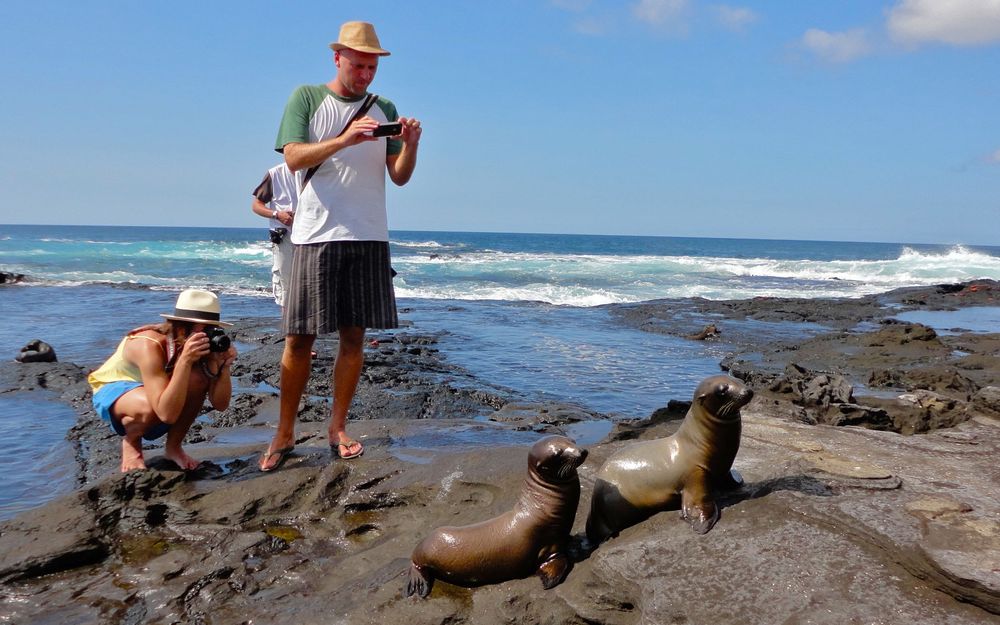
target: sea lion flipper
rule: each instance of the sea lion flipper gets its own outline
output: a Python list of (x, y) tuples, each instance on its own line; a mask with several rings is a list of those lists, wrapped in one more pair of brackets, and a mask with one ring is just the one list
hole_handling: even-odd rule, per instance
[(701, 474), (698, 479), (694, 479), (691, 484), (686, 485), (682, 492), (681, 518), (688, 522), (697, 534), (704, 534), (711, 530), (720, 517), (719, 509), (712, 497), (707, 486), (707, 475)]
[(414, 564), (411, 563), (405, 596), (410, 596), (415, 594), (421, 598), (425, 598), (430, 594), (434, 580), (432, 576), (424, 572)]
[(570, 570), (570, 562), (566, 554), (560, 552), (553, 555), (540, 565), (537, 571), (537, 574), (541, 581), (544, 589), (550, 589), (563, 582)]
[(604, 499), (608, 496), (609, 485), (599, 478), (595, 483), (591, 501), (591, 507), (590, 512), (586, 521), (586, 536), (591, 548), (595, 548), (610, 537), (613, 532), (604, 518), (603, 510), (604, 506)]
[(681, 517), (687, 521), (695, 532), (702, 535), (711, 530), (719, 519), (720, 515), (718, 508), (713, 501), (709, 500), (700, 505), (683, 508)]
[(741, 474), (736, 469), (730, 469), (729, 473), (720, 474), (714, 485), (717, 488), (721, 490), (732, 490), (740, 488), (744, 485), (744, 480)]
[(577, 469), (587, 456), (587, 451), (565, 436), (546, 436), (533, 444), (528, 454), (528, 476), (512, 509), (488, 520), (466, 526), (437, 528), (416, 547), (411, 557), (411, 567), (406, 592), (426, 597), (436, 576), (450, 584), (472, 587), (523, 578), (537, 572), (545, 588), (553, 587), (564, 579), (570, 566), (566, 549), (579, 503), (581, 486)]

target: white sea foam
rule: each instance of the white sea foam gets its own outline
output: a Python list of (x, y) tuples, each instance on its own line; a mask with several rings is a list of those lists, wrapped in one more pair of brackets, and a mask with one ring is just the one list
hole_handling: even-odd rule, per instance
[(406, 256), (393, 260), (402, 277), (396, 292), (404, 297), (446, 299), (543, 301), (555, 304), (585, 306), (655, 299), (698, 296), (710, 299), (738, 299), (762, 296), (783, 297), (857, 297), (902, 287), (965, 281), (980, 278), (1000, 279), (1000, 258), (958, 246), (941, 253), (920, 252), (906, 247), (898, 258), (879, 260), (802, 260), (685, 256), (612, 256), (486, 251), (450, 256)]
[(432, 240), (428, 241), (415, 242), (411, 241), (398, 241), (394, 240), (390, 241), (391, 245), (404, 248), (421, 249), (434, 249), (448, 247), (455, 247), (453, 246), (447, 246)]
[(270, 261), (271, 255), (271, 244), (266, 242), (254, 242), (243, 245), (210, 243), (191, 243), (164, 249), (159, 246), (144, 246), (135, 251), (134, 256), (142, 258), (185, 260), (198, 260), (237, 261), (250, 257)]
[(600, 289), (591, 289), (580, 287), (562, 287), (550, 284), (539, 283), (526, 285), (522, 287), (507, 287), (485, 284), (472, 286), (464, 285), (445, 285), (433, 288), (410, 288), (404, 285), (396, 285), (395, 290), (397, 297), (429, 299), (524, 301), (536, 301), (559, 305), (566, 305), (586, 307), (615, 303), (641, 301), (635, 298)]
[[(857, 297), (902, 287), (966, 281), (979, 278), (1000, 279), (1000, 257), (958, 245), (935, 253), (905, 246), (892, 258), (856, 260), (842, 259), (815, 260), (820, 251), (832, 256), (842, 251), (832, 246), (803, 247), (813, 259), (688, 255), (565, 253), (477, 249), (467, 242), (445, 243), (436, 240), (394, 241), (393, 267), (400, 273), (395, 282), (397, 295), (406, 298), (476, 300), (531, 301), (582, 307), (670, 298), (740, 299), (760, 296), (781, 297)], [(264, 240), (133, 241), (110, 250), (108, 241), (77, 248), (80, 240), (65, 239), (74, 246), (59, 252), (60, 244), (40, 245), (38, 239), (28, 242), (23, 250), (0, 249), (4, 270), (29, 275), (35, 284), (63, 285), (105, 283), (133, 284), (169, 288), (198, 283), (216, 285), (219, 290), (255, 296), (270, 293), (271, 244)]]

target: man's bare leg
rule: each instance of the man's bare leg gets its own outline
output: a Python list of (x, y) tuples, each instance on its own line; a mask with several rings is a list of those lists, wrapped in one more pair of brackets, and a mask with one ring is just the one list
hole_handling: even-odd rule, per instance
[(281, 364), (278, 428), (266, 453), (262, 458), (261, 469), (269, 470), (281, 459), (271, 452), (294, 446), (294, 431), (300, 400), (307, 384), (311, 369), (311, 349), (316, 337), (311, 334), (288, 334), (286, 338)]
[(343, 442), (346, 446), (341, 448), (347, 454), (356, 454), (361, 448), (361, 444), (349, 438), (346, 433), (346, 424), (348, 412), (359, 382), (364, 360), (363, 347), (365, 328), (354, 326), (342, 326), (338, 328), (339, 334), (339, 347), (333, 374), (334, 393), (330, 425), (328, 431), (329, 440), (332, 447)]

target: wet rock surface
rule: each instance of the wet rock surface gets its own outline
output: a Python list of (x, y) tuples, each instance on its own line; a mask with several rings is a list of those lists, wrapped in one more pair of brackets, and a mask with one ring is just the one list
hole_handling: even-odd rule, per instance
[[(76, 492), (0, 524), (0, 622), (217, 623), (386, 623), (814, 623), (893, 622), (1000, 623), (1000, 399), (999, 336), (961, 332), (944, 335), (925, 327), (888, 321), (902, 308), (932, 309), (952, 305), (999, 305), (995, 282), (887, 293), (870, 301), (729, 303), (669, 302), (631, 306), (622, 319), (641, 327), (635, 308), (644, 308), (651, 332), (676, 322), (680, 338), (712, 322), (733, 351), (722, 366), (750, 383), (757, 396), (743, 411), (743, 438), (735, 465), (746, 484), (722, 498), (722, 518), (708, 534), (699, 537), (673, 512), (659, 513), (588, 553), (579, 543), (597, 467), (621, 446), (674, 433), (690, 398), (678, 398), (646, 419), (617, 423), (580, 468), (583, 495), (576, 520), (575, 566), (564, 583), (546, 592), (536, 577), (468, 590), (439, 582), (428, 599), (402, 598), (410, 551), (432, 528), (487, 520), (509, 509), (524, 479), (528, 448), (539, 436), (603, 418), (578, 406), (531, 402), (449, 365), (435, 349), (436, 337), (405, 332), (371, 336), (351, 430), (367, 445), (363, 458), (331, 462), (325, 436), (329, 374), (336, 348), (335, 337), (317, 342), (318, 355), (300, 415), (296, 450), (280, 472), (260, 474), (255, 459), (273, 432), (281, 341), (265, 322), (245, 321), (234, 334), (245, 347), (237, 364), (237, 394), (229, 411), (205, 413), (192, 431), (188, 451), (205, 462), (202, 469), (185, 475), (150, 451), (148, 471), (117, 474), (118, 441), (90, 412), (84, 370), (68, 362), (0, 365), (0, 393), (47, 389), (81, 412), (70, 437), (77, 443), (81, 486)], [(748, 314), (829, 324), (794, 341), (757, 341), (740, 323)]]

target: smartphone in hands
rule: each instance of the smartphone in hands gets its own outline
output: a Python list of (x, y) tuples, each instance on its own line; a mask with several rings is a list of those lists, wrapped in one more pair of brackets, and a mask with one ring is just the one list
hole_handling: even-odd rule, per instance
[(372, 137), (382, 137), (395, 136), (401, 134), (402, 130), (402, 124), (398, 122), (391, 123), (381, 124), (372, 131)]

